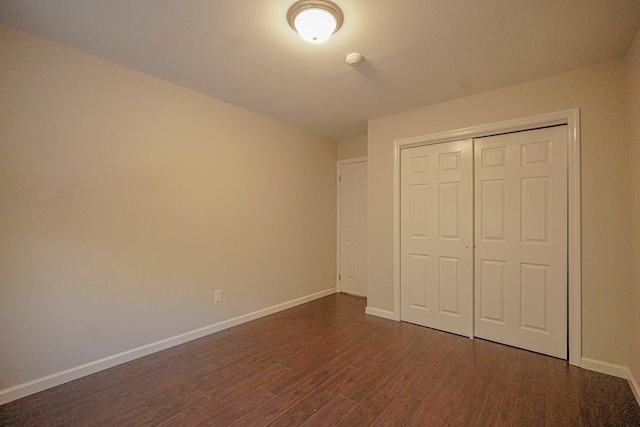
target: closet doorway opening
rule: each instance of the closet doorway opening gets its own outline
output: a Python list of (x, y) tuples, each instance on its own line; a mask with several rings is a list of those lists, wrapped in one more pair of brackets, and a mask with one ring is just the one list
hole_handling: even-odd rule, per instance
[[(472, 337), (476, 336), (568, 359), (571, 364), (580, 366), (580, 311), (580, 193), (579, 110), (576, 109), (433, 135), (395, 141), (394, 178), (394, 255), (395, 259), (394, 308), (398, 319), (424, 324), (411, 316), (426, 312), (435, 319), (428, 326)], [(405, 173), (413, 167), (426, 181), (403, 186), (403, 165)], [(421, 252), (410, 245), (425, 244), (438, 239), (442, 245)], [(424, 155), (402, 155), (421, 150), (433, 150), (434, 160), (428, 165)], [(419, 211), (421, 203), (431, 210), (413, 218), (406, 212)], [(540, 132), (556, 132), (555, 137), (541, 136)], [(552, 163), (556, 169), (551, 175), (548, 169)], [(514, 135), (523, 139), (513, 143)]]

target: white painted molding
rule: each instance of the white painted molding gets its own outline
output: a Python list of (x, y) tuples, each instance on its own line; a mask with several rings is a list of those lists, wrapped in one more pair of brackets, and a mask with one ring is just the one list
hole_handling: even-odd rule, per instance
[(400, 167), (402, 142), (398, 141), (394, 141), (393, 178), (393, 250), (394, 254), (393, 271), (394, 283), (393, 281), (394, 312), (400, 321), (401, 317), (401, 260), (400, 256), (401, 250), (400, 246), (401, 244), (400, 220), (401, 211), (400, 206), (401, 202), (400, 195)]
[[(535, 128), (558, 125), (562, 125), (579, 119), (579, 108), (565, 110), (526, 117), (483, 125), (475, 126), (454, 130), (408, 138), (399, 139), (393, 142), (402, 148), (406, 148), (430, 144), (453, 141), (470, 138), (476, 138), (495, 135), (505, 133), (530, 130)], [(577, 138), (580, 132), (575, 132), (574, 134)]]
[(268, 315), (330, 295), (336, 293), (336, 288), (331, 288), (326, 290), (279, 304), (185, 333), (149, 344), (111, 356), (18, 385), (0, 390), (0, 405), (16, 400), (21, 398), (112, 367), (150, 354), (194, 340)]
[(579, 109), (567, 110), (568, 143), (568, 243), (568, 336), (569, 364), (576, 366), (581, 366), (582, 354), (581, 350), (582, 336), (582, 306), (581, 243), (581, 170), (580, 118)]
[(366, 157), (351, 158), (351, 159), (338, 160), (337, 163), (338, 166), (346, 164), (358, 163), (362, 162), (366, 162), (368, 161), (368, 157), (364, 156)]
[(628, 379), (628, 373), (629, 371), (627, 367), (621, 366), (598, 360), (584, 357), (581, 357), (581, 367), (585, 369), (613, 376), (625, 379)]
[(568, 129), (568, 274), (568, 334), (569, 364), (580, 367), (583, 360), (581, 350), (582, 325), (581, 320), (581, 290), (582, 286), (581, 275), (581, 188), (580, 159), (580, 110), (575, 108), (550, 113), (438, 133), (402, 139), (394, 141), (393, 190), (393, 199), (394, 209), (393, 213), (394, 291), (394, 311), (400, 317), (400, 162), (400, 153), (402, 149), (444, 142), (495, 135), (512, 132), (529, 130), (546, 126), (567, 125)]
[(627, 379), (638, 404), (640, 405), (640, 386), (632, 372), (631, 369), (627, 368)]
[(367, 306), (365, 310), (365, 313), (371, 315), (383, 318), (390, 320), (399, 321), (400, 317), (396, 313), (371, 307)]

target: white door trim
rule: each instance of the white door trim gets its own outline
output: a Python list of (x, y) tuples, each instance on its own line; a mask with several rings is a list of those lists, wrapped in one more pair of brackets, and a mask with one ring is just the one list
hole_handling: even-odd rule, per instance
[(393, 199), (394, 213), (394, 312), (392, 317), (396, 320), (400, 320), (400, 149), (468, 138), (475, 138), (554, 125), (567, 125), (568, 129), (568, 288), (569, 364), (581, 367), (581, 221), (580, 208), (581, 204), (580, 191), (581, 182), (580, 171), (580, 110), (576, 108), (556, 112), (455, 130), (394, 141)]
[(340, 219), (341, 207), (340, 180), (341, 166), (349, 164), (368, 162), (368, 157), (359, 157), (350, 159), (338, 160), (336, 164), (336, 178), (337, 200), (337, 209), (336, 213), (337, 217), (337, 231), (336, 250), (337, 248), (336, 271), (335, 280), (337, 292), (341, 292), (340, 285), (339, 276), (341, 269), (340, 258), (341, 254), (340, 245), (340, 240), (341, 236), (340, 231), (341, 223)]

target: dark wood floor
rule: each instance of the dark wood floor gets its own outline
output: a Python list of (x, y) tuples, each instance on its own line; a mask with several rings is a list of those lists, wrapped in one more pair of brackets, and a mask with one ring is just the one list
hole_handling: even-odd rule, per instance
[(237, 426), (437, 426), (444, 425), (467, 426), (640, 426), (640, 410), (626, 381), (569, 366), (564, 361), (476, 339), (472, 340), (409, 324), (385, 320), (364, 314), (365, 300), (343, 295), (333, 295), (328, 297), (100, 372), (0, 407), (0, 425), (67, 426), (125, 426), (129, 425), (194, 426), (232, 425)]

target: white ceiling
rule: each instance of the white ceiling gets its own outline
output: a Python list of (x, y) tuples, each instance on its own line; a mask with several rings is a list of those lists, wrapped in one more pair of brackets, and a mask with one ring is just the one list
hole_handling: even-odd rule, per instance
[[(140, 71), (334, 139), (342, 139), (366, 134), (366, 120), (545, 77), (623, 56), (628, 49), (640, 25), (640, 0), (336, 0), (345, 14), (344, 26), (322, 45), (306, 44), (288, 25), (285, 15), (293, 0), (3, 0), (0, 4), (0, 21), (13, 26)], [(358, 66), (348, 66), (344, 60), (346, 53), (361, 52), (367, 60)]]

